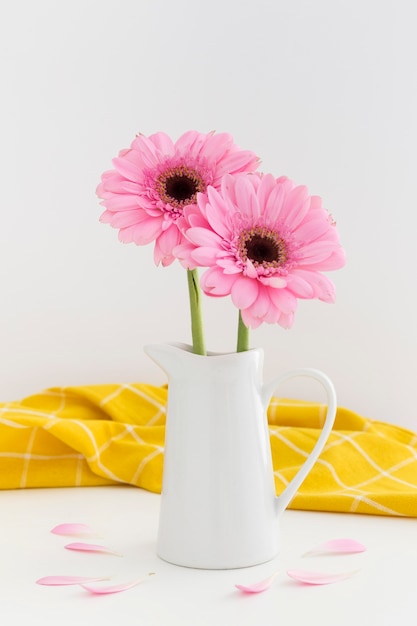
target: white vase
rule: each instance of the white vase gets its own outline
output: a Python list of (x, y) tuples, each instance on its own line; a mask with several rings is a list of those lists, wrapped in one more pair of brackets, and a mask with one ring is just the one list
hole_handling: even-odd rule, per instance
[[(168, 397), (163, 480), (157, 550), (161, 558), (174, 564), (196, 568), (215, 569), (241, 568), (265, 562), (275, 557), (280, 547), (278, 518), (288, 505), (318, 457), (332, 429), (336, 412), (336, 395), (331, 381), (321, 371), (308, 369), (289, 372), (264, 385), (262, 381), (263, 350), (255, 349), (244, 352), (203, 356), (192, 353), (191, 348), (182, 344), (148, 345), (144, 350), (168, 375)], [(278, 498), (275, 493), (269, 434), (266, 413), (272, 395), (282, 380), (305, 375), (320, 382), (327, 394), (327, 416), (317, 443), (298, 473)]]

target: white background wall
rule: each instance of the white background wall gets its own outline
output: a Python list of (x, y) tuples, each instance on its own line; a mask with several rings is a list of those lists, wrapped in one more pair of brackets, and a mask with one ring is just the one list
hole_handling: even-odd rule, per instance
[[(149, 134), (163, 129), (175, 139), (187, 129), (228, 131), (241, 147), (254, 150), (263, 160), (262, 170), (289, 176), (319, 196), (336, 219), (348, 260), (346, 268), (330, 274), (337, 287), (336, 305), (302, 300), (292, 330), (266, 325), (252, 333), (252, 344), (265, 348), (265, 378), (299, 365), (325, 369), (337, 387), (340, 404), (371, 418), (398, 423), (417, 431), (415, 394), (417, 341), (416, 306), (416, 156), (417, 134), (416, 33), (417, 6), (413, 0), (212, 0), (208, 2), (185, 0), (8, 0), (0, 8), (0, 53), (1, 75), (0, 116), (1, 193), (0, 248), (0, 402), (18, 399), (47, 387), (110, 382), (166, 382), (163, 375), (141, 349), (148, 342), (190, 341), (185, 272), (177, 264), (165, 269), (154, 267), (151, 248), (119, 244), (115, 230), (98, 222), (101, 209), (95, 196), (96, 184), (120, 148), (127, 147), (138, 131)], [(236, 313), (230, 301), (204, 299), (208, 348), (221, 351), (234, 350)]]

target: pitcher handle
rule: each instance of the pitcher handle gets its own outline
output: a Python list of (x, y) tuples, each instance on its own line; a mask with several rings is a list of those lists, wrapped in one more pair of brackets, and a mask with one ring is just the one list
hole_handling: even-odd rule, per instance
[(284, 381), (297, 377), (307, 377), (312, 378), (319, 382), (325, 390), (327, 397), (327, 409), (326, 418), (319, 437), (311, 452), (295, 476), (276, 500), (278, 512), (278, 514), (285, 510), (295, 495), (300, 486), (312, 468), (323, 449), (333, 427), (336, 415), (337, 405), (337, 401), (336, 392), (332, 382), (327, 375), (319, 370), (313, 369), (297, 369), (284, 374), (264, 386), (263, 393), (264, 406), (268, 406), (272, 396), (277, 387)]

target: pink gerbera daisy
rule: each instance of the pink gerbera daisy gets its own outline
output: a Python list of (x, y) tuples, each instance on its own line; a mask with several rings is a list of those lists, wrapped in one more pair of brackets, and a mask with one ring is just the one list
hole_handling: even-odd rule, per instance
[(297, 306), (297, 298), (317, 298), (325, 302), (333, 302), (335, 298), (334, 284), (320, 272), (341, 268), (345, 262), (344, 252), (340, 245), (335, 223), (322, 205), (319, 197), (309, 195), (306, 186), (299, 186), (285, 177), (276, 179), (271, 175), (250, 174), (238, 177), (224, 176), (220, 191), (210, 186), (206, 195), (198, 195), (198, 207), (187, 208), (181, 221), (187, 241), (174, 251), (187, 269), (203, 266), (210, 268), (202, 275), (201, 284), (204, 293), (213, 296), (231, 296), (234, 305), (240, 309), (243, 322), (247, 327), (257, 328), (262, 322), (277, 323), (286, 328), (291, 327)]
[(223, 175), (227, 173), (234, 174), (253, 171), (257, 168), (259, 160), (253, 152), (239, 149), (233, 142), (232, 136), (226, 133), (214, 134), (203, 134), (189, 130), (174, 143), (165, 133), (160, 132), (148, 137), (140, 134), (133, 140), (130, 149), (121, 151), (113, 161), (114, 169), (103, 174), (97, 192), (106, 210), (101, 216), (101, 221), (119, 229), (119, 239), (123, 242), (132, 242), (141, 245), (155, 241), (154, 258), (156, 264), (168, 265), (174, 261), (173, 248), (183, 241), (176, 222), (186, 206), (195, 205), (197, 193), (204, 193), (209, 185), (218, 188)]

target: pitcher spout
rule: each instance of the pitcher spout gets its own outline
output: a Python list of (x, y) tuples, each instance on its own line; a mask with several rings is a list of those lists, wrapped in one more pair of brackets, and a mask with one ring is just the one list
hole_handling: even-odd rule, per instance
[(178, 357), (179, 353), (185, 355), (188, 353), (193, 356), (192, 347), (186, 344), (176, 343), (168, 344), (151, 344), (144, 346), (144, 351), (169, 377), (177, 371), (178, 371), (179, 365), (179, 361)]

